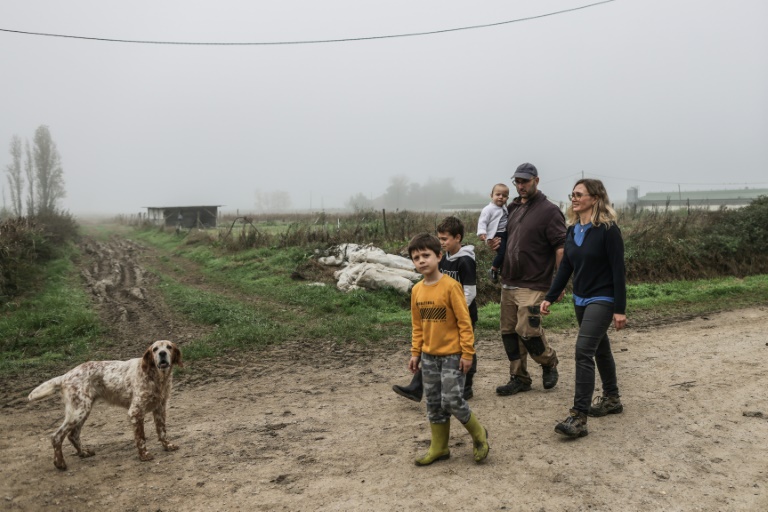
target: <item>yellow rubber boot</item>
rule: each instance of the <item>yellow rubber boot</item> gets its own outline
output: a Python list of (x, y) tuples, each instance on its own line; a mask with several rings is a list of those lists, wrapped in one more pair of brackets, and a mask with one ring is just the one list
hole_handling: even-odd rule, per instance
[(422, 457), (416, 460), (415, 463), (418, 466), (424, 466), (429, 465), (436, 461), (448, 459), (450, 456), (450, 451), (448, 447), (450, 428), (450, 421), (442, 424), (430, 423), (432, 437), (428, 452)]
[(473, 449), (475, 461), (479, 463), (487, 458), (490, 448), (487, 438), (488, 436), (487, 430), (478, 421), (474, 413), (471, 413), (469, 421), (464, 426), (471, 435), (473, 440)]

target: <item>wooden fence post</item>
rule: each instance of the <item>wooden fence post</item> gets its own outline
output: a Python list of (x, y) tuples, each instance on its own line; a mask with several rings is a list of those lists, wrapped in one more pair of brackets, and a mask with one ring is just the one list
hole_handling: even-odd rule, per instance
[(385, 209), (382, 209), (383, 225), (384, 232), (384, 236), (385, 240), (388, 240), (388, 235), (386, 219), (386, 213)]

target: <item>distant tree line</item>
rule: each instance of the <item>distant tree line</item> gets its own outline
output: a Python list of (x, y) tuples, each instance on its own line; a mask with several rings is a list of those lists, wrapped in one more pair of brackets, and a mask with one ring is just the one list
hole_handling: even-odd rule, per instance
[(291, 201), (290, 194), (285, 191), (281, 191), (265, 192), (259, 189), (255, 190), (255, 198), (254, 205), (257, 211), (262, 213), (267, 212), (280, 212), (289, 210), (291, 206)]
[(42, 125), (36, 129), (31, 145), (29, 140), (23, 141), (17, 134), (11, 138), (10, 147), (11, 163), (6, 166), (7, 181), (10, 193), (10, 207), (5, 202), (5, 194), (3, 198), (3, 213), (7, 216), (24, 217), (25, 211), (28, 217), (56, 213), (58, 202), (66, 196), (61, 158), (48, 126)]
[(448, 205), (454, 210), (464, 209), (455, 207), (458, 204), (470, 204), (475, 203), (479, 206), (483, 206), (485, 202), (489, 200), (490, 188), (487, 196), (476, 192), (463, 192), (456, 190), (451, 179), (429, 178), (424, 184), (412, 183), (405, 175), (397, 175), (390, 178), (390, 184), (381, 196), (368, 198), (362, 193), (355, 194), (347, 201), (346, 206), (353, 211), (376, 209), (428, 211), (439, 211)]

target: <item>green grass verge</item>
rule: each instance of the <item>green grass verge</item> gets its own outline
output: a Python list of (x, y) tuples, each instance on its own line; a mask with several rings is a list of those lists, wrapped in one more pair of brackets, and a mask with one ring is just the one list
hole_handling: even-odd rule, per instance
[[(161, 280), (160, 288), (171, 307), (185, 316), (192, 322), (216, 327), (210, 334), (185, 346), (185, 358), (192, 360), (213, 356), (222, 349), (243, 348), (252, 349), (289, 340), (307, 341), (310, 348), (313, 341), (322, 342), (326, 341), (364, 343), (374, 342), (394, 336), (404, 337), (410, 330), (410, 315), (397, 304), (403, 300), (395, 292), (385, 291), (371, 293), (360, 290), (344, 296), (331, 287), (306, 286), (302, 289), (294, 289), (292, 293), (279, 293), (281, 301), (275, 302), (275, 297), (248, 303), (225, 295), (202, 291), (197, 288), (183, 285), (166, 275), (160, 274)], [(238, 284), (229, 276), (222, 279), (230, 286), (253, 291), (257, 287)]]
[(0, 310), (0, 374), (12, 374), (24, 369), (37, 368), (54, 362), (79, 361), (87, 357), (91, 344), (101, 332), (97, 316), (91, 308), (90, 300), (83, 290), (77, 270), (68, 255), (50, 262), (41, 270), (44, 274), (37, 291), (15, 301), (4, 304)]
[[(645, 322), (656, 323), (676, 320), (723, 310), (728, 310), (768, 303), (768, 274), (735, 279), (731, 277), (703, 280), (685, 281), (651, 284), (627, 285), (627, 306), (628, 326), (633, 327)], [(551, 314), (544, 319), (544, 326), (549, 329), (560, 330), (572, 328), (577, 326), (571, 295), (567, 295), (561, 302), (553, 305)], [(500, 308), (498, 303), (491, 303), (480, 308), (478, 326), (482, 329), (499, 329)]]
[(233, 292), (227, 295), (202, 291), (195, 287), (181, 284), (176, 275), (180, 268), (164, 273), (159, 267), (151, 270), (161, 276), (161, 289), (171, 307), (185, 315), (190, 321), (217, 327), (211, 334), (185, 347), (185, 357), (192, 359), (216, 354), (218, 348), (258, 347), (289, 340), (306, 341), (311, 348), (312, 341), (368, 343), (394, 338), (407, 339), (410, 332), (409, 299), (392, 290), (340, 292), (333, 286), (313, 286), (304, 281), (294, 281), (289, 277), (299, 264), (307, 258), (307, 250), (299, 248), (262, 248), (222, 254), (207, 244), (195, 244), (175, 235), (153, 230), (135, 232), (133, 238), (198, 263), (207, 281)]
[[(153, 230), (137, 233), (138, 237), (158, 247), (194, 261), (201, 265), (208, 278), (249, 294), (270, 299), (265, 308), (289, 307), (297, 316), (288, 318), (283, 330), (294, 339), (310, 332), (317, 338), (329, 340), (373, 342), (392, 336), (408, 338), (410, 334), (409, 299), (395, 292), (375, 291), (361, 291), (345, 294), (332, 287), (310, 287), (292, 282), (288, 277), (299, 263), (311, 254), (311, 250), (304, 248), (267, 248), (247, 250), (226, 254), (206, 244), (186, 246), (172, 235)], [(768, 303), (768, 274), (743, 278), (725, 278), (628, 286), (628, 314), (630, 322), (663, 322), (721, 310), (752, 306), (758, 303)], [(572, 304), (572, 295), (552, 307), (552, 314), (545, 318), (545, 327), (560, 330), (576, 327), (577, 323)], [(478, 331), (495, 331), (499, 329), (499, 303), (489, 303), (479, 309)]]

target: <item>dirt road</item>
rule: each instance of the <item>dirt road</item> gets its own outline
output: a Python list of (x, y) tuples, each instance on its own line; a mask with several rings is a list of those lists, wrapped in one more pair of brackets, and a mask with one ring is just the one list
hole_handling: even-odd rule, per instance
[[(561, 354), (560, 383), (554, 390), (543, 391), (536, 368), (533, 391), (512, 397), (497, 397), (493, 389), (506, 380), (507, 362), (495, 335), (479, 336), (480, 367), (471, 407), (489, 430), (491, 450), (487, 464), (475, 465), (469, 436), (457, 421), (452, 422), (450, 459), (425, 468), (414, 467), (412, 460), (429, 446), (429, 431), (424, 407), (394, 395), (391, 384), (406, 382), (406, 346), (372, 353), (349, 353), (328, 342), (312, 346), (287, 343), (258, 354), (231, 354), (216, 362), (191, 363), (176, 379), (168, 417), (168, 436), (181, 449), (164, 453), (155, 438), (147, 442), (156, 460), (139, 462), (125, 410), (99, 404), (83, 429), (83, 441), (97, 452), (95, 457), (79, 460), (65, 443), (68, 472), (54, 469), (49, 436), (64, 416), (60, 398), (29, 404), (25, 397), (32, 387), (53, 375), (33, 375), (0, 385), (0, 454), (0, 508), (7, 510), (245, 511), (250, 510), (532, 510), (536, 511), (629, 510), (768, 511), (768, 308), (760, 307), (708, 316), (658, 328), (634, 325), (612, 336), (625, 413), (589, 421), (590, 436), (573, 441), (554, 434), (554, 424), (565, 417), (573, 394), (573, 332), (552, 334), (553, 344)], [(138, 357), (152, 340), (166, 338), (184, 343), (200, 334), (170, 312), (155, 289), (156, 282), (146, 264), (187, 265), (183, 262), (154, 261), (158, 254), (131, 242), (117, 239), (103, 245), (91, 241), (83, 265), (84, 285), (89, 287), (104, 319), (113, 325), (114, 337), (103, 349), (106, 358)], [(180, 275), (187, 283), (208, 286), (188, 265)]]

